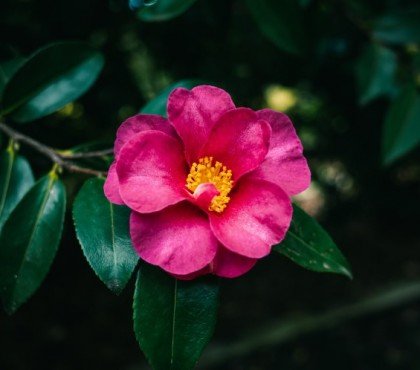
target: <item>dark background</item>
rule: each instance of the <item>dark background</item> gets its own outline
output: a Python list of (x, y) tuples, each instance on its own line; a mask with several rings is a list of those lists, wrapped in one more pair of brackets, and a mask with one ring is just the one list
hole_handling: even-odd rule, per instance
[[(215, 335), (200, 368), (210, 368), (205, 364), (214, 359), (214, 346), (222, 345), (225, 349), (255, 335), (263, 328), (274, 329), (276, 321), (299, 322), (299, 313), (315, 314), (364, 300), (377, 292), (387, 292), (398, 284), (420, 281), (420, 167), (418, 150), (410, 153), (390, 167), (383, 168), (380, 156), (380, 136), (388, 99), (378, 99), (364, 107), (359, 107), (354, 75), (356, 59), (368, 40), (353, 19), (378, 14), (391, 6), (403, 8), (408, 1), (313, 1), (309, 6), (307, 23), (310, 27), (307, 54), (302, 58), (282, 52), (261, 34), (242, 0), (200, 0), (188, 11), (174, 20), (153, 24), (140, 22), (124, 2), (97, 0), (0, 0), (0, 38), (2, 58), (12, 53), (27, 55), (43, 45), (60, 40), (86, 40), (103, 51), (106, 61), (104, 71), (92, 89), (69, 109), (57, 113), (24, 128), (24, 132), (52, 146), (62, 148), (93, 140), (113, 141), (115, 130), (124, 118), (133, 114), (160, 90), (172, 82), (187, 78), (198, 78), (228, 89), (237, 104), (257, 108), (271, 106), (281, 90), (293, 95), (297, 101), (288, 111), (301, 135), (313, 173), (313, 188), (298, 200), (329, 231), (353, 267), (354, 281), (343, 277), (306, 271), (281, 256), (273, 255), (263, 260), (246, 276), (230, 281), (223, 281), (220, 313)], [(0, 311), (0, 370), (114, 369), (134, 370), (147, 368), (132, 331), (131, 308), (133, 280), (117, 298), (98, 280), (88, 265), (75, 238), (69, 211), (63, 241), (50, 273), (37, 293), (11, 317)], [(340, 369), (345, 370), (420, 369), (420, 363), (420, 293), (417, 289), (410, 302), (396, 302), (390, 310), (385, 304), (369, 314), (363, 311), (352, 319), (344, 314), (342, 324), (328, 326), (319, 322), (311, 333), (291, 338), (280, 344), (273, 340), (262, 347), (247, 350), (245, 355), (233, 353), (212, 368), (231, 370), (288, 369)], [(31, 157), (36, 174), (40, 175), (49, 169), (51, 163), (24, 147), (23, 152)], [(84, 177), (65, 176), (71, 202)]]

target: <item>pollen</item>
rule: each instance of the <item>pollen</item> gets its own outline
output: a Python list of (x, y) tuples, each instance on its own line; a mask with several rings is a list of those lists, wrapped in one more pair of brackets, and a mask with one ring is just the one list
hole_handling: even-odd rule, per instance
[(209, 206), (209, 211), (214, 211), (219, 213), (223, 212), (230, 200), (229, 194), (233, 186), (232, 171), (222, 164), (221, 162), (213, 161), (213, 157), (206, 157), (208, 156), (199, 159), (198, 163), (194, 162), (191, 167), (190, 172), (186, 180), (186, 186), (189, 191), (194, 192), (200, 184), (207, 183), (213, 183), (220, 194), (214, 197), (213, 198)]

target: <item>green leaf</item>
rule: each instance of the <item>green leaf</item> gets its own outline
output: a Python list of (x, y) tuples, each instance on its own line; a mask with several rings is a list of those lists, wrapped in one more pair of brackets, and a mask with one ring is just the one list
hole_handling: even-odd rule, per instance
[(378, 18), (373, 25), (373, 37), (383, 42), (395, 44), (416, 43), (420, 43), (420, 7), (409, 8), (402, 10), (395, 10)]
[(73, 216), (77, 235), (85, 256), (93, 270), (109, 289), (118, 294), (124, 289), (138, 261), (138, 257), (133, 248), (129, 233), (129, 220), (130, 210), (126, 207), (112, 204), (105, 198), (103, 189), (104, 180), (99, 178), (93, 178), (86, 181), (77, 196), (73, 206)]
[(356, 68), (360, 104), (364, 105), (378, 97), (392, 92), (395, 87), (395, 72), (397, 68), (397, 58), (395, 53), (389, 49), (377, 44), (372, 44), (367, 47), (358, 61)]
[(39, 118), (54, 112), (83, 95), (96, 80), (104, 64), (103, 55), (86, 44), (77, 42), (64, 42), (52, 44), (35, 52), (19, 69), (6, 85), (3, 96), (3, 114), (10, 114), (18, 122), (25, 123)]
[(337, 273), (352, 278), (351, 270), (347, 261), (326, 231), (311, 217), (305, 213), (302, 209), (293, 204), (294, 213), (291, 225), (284, 241), (278, 245), (274, 247), (274, 250), (286, 256), (299, 265), (307, 269), (318, 272)]
[(178, 87), (182, 87), (187, 89), (191, 89), (196, 86), (201, 84), (203, 82), (199, 80), (189, 79), (185, 80), (182, 80), (170, 85), (159, 93), (160, 94), (150, 101), (142, 108), (140, 112), (144, 114), (155, 114), (160, 115), (166, 117), (168, 112), (166, 110), (167, 106), (167, 100), (171, 92)]
[(24, 62), (25, 60), (24, 58), (18, 57), (7, 61), (1, 62), (0, 63), (0, 101), (5, 87), (7, 83)]
[(25, 158), (15, 153), (12, 148), (9, 147), (0, 157), (0, 233), (4, 223), (12, 211), (27, 192), (32, 186), (34, 182), (33, 174), (29, 164)]
[(138, 12), (138, 16), (141, 20), (149, 22), (164, 21), (174, 18), (180, 15), (186, 11), (194, 4), (196, 0), (158, 0), (152, 5), (144, 7)]
[(415, 84), (408, 84), (392, 103), (386, 115), (382, 139), (383, 162), (387, 166), (414, 148), (420, 143), (420, 95), (416, 88)]
[(278, 47), (284, 51), (294, 54), (302, 54), (305, 49), (305, 24), (303, 18), (303, 12), (297, 0), (247, 0), (247, 5), (260, 29), (262, 33)]
[(18, 307), (26, 301), (37, 289), (44, 279), (55, 256), (61, 236), (64, 218), (66, 198), (64, 186), (53, 172), (38, 181), (22, 199), (13, 211), (4, 225), (0, 238), (0, 294), (5, 310), (10, 314), (16, 311)]
[(170, 276), (161, 270), (145, 263), (140, 269), (137, 279), (133, 305), (134, 313), (134, 330), (140, 346), (154, 370), (186, 370), (193, 369), (197, 362), (202, 351), (212, 336), (217, 317), (219, 286), (217, 280), (208, 277), (187, 281), (178, 280)]

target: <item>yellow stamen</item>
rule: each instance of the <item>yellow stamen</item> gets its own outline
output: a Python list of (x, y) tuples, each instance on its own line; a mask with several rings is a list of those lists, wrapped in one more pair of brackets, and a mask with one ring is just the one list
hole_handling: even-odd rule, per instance
[(191, 167), (190, 172), (186, 180), (186, 187), (193, 193), (199, 185), (205, 183), (212, 183), (220, 193), (212, 199), (209, 209), (210, 211), (214, 211), (220, 213), (225, 209), (230, 199), (229, 194), (233, 186), (232, 171), (226, 168), (222, 163), (217, 161), (213, 164), (213, 157), (206, 157), (208, 156), (199, 159), (198, 164), (194, 162)]

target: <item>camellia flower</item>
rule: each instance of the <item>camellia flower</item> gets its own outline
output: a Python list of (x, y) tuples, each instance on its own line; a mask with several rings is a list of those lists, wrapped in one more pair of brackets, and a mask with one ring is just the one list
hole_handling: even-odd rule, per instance
[(104, 189), (107, 198), (113, 203), (126, 205), (132, 210), (130, 221), (130, 233), (136, 251), (144, 261), (158, 266), (178, 278), (189, 279), (208, 273), (231, 278), (244, 274), (253, 267), (257, 260), (269, 254), (272, 247), (283, 239), (289, 227), (292, 215), (291, 196), (306, 189), (310, 182), (310, 172), (303, 154), (303, 148), (291, 121), (286, 115), (267, 109), (256, 111), (246, 108), (236, 108), (230, 96), (223, 90), (212, 86), (204, 85), (192, 89), (176, 88), (169, 97), (167, 109), (168, 119), (155, 115), (140, 114), (126, 120), (118, 130), (114, 148), (115, 160), (109, 170)]

